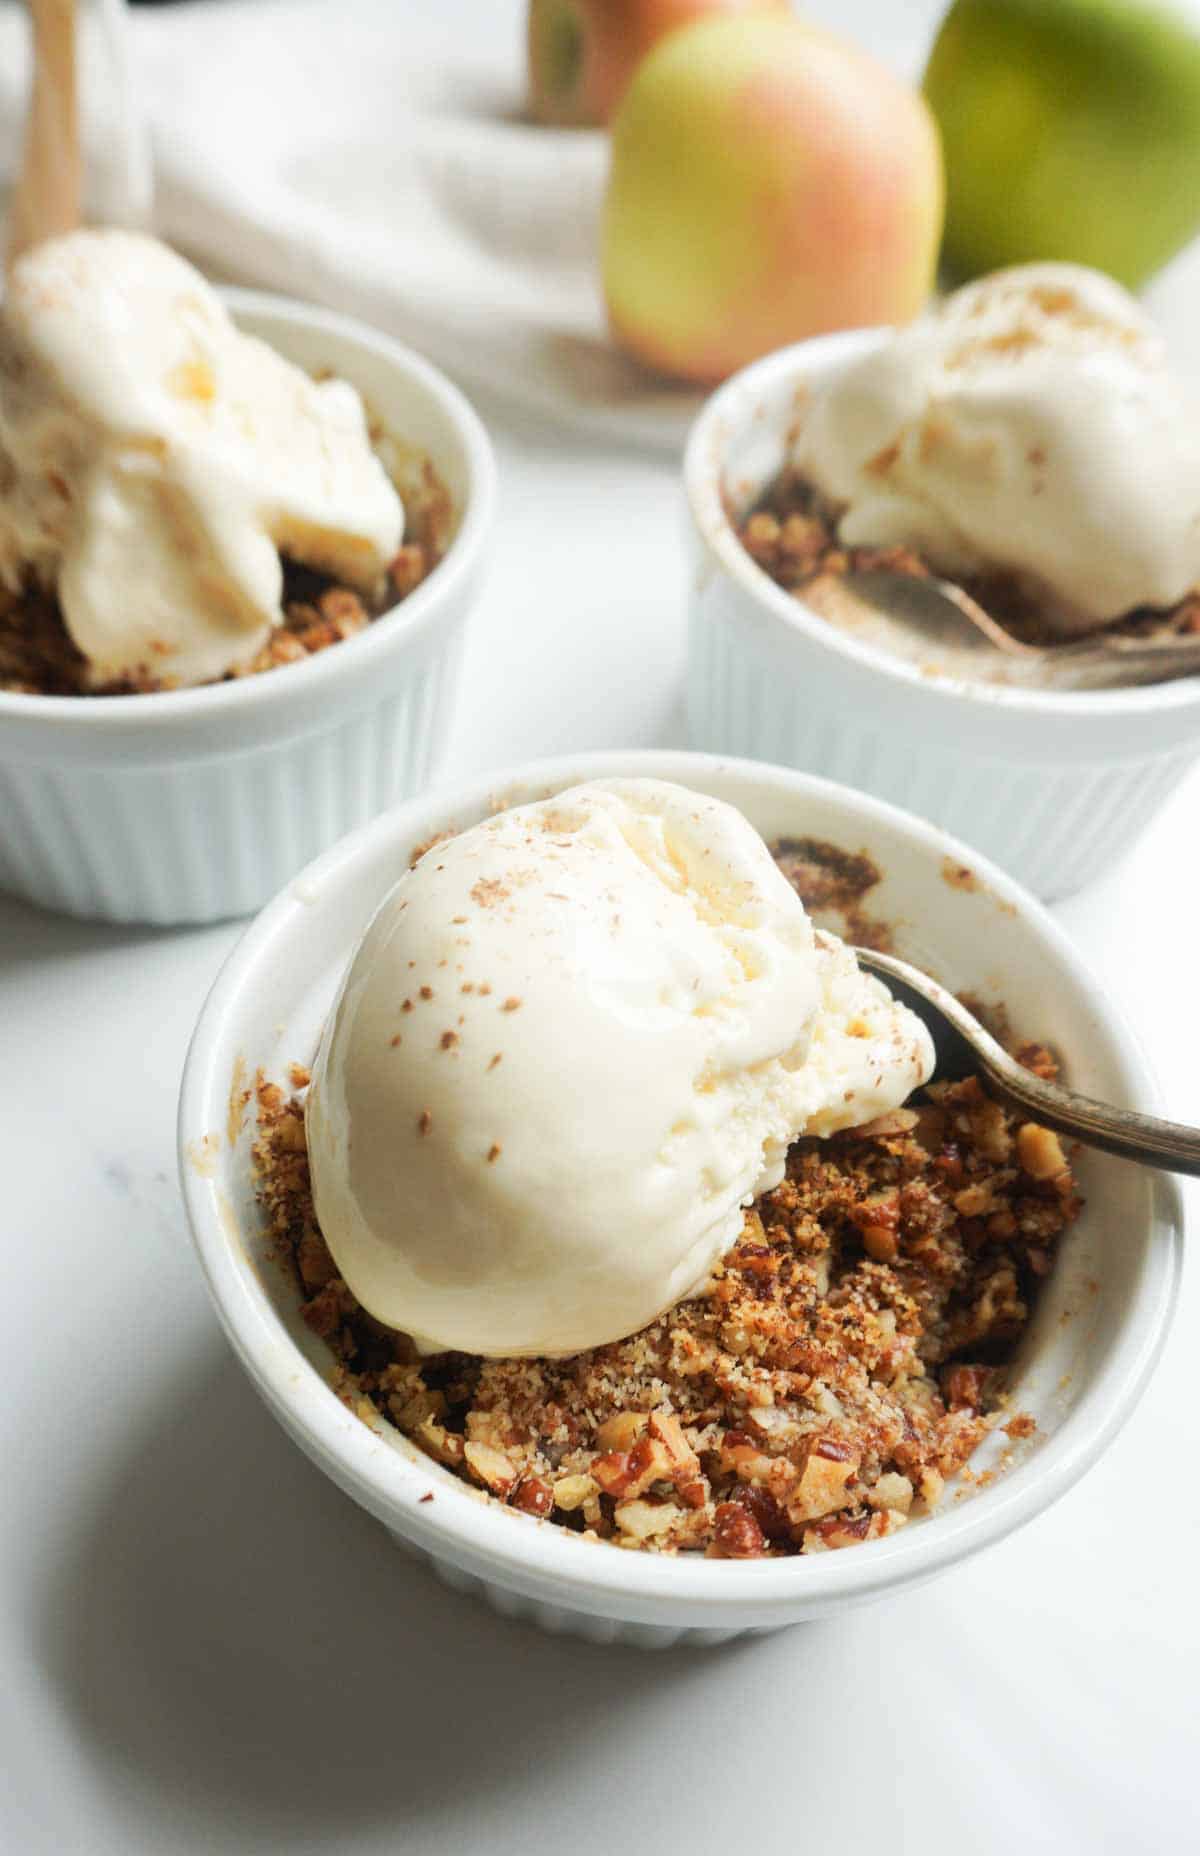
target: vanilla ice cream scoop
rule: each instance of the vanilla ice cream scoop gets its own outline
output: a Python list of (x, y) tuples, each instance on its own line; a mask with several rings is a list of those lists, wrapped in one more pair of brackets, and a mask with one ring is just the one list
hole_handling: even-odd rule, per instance
[(905, 545), (918, 550), (942, 573), (959, 577), (991, 569), (1008, 570), (1037, 598), (1051, 627), (1066, 635), (1102, 626), (1140, 606), (1170, 608), (1200, 583), (1200, 412), (1168, 370), (1161, 340), (1130, 294), (1103, 274), (1067, 264), (1038, 264), (995, 273), (951, 295), (928, 315), (814, 388), (795, 441), (794, 466), (840, 514), (839, 537), (847, 546)]
[(499, 1355), (566, 1354), (626, 1337), (700, 1287), (742, 1229), (744, 1205), (782, 1179), (788, 1144), (802, 1133), (827, 1134), (898, 1105), (931, 1071), (927, 1031), (832, 939), (816, 936), (800, 901), (747, 821), (731, 807), (676, 786), (649, 780), (595, 782), (499, 815), (430, 850), (386, 897), (355, 954), (316, 1058), (306, 1117), (316, 1214), (341, 1274), (370, 1313), (429, 1347)]
[(195, 269), (155, 240), (125, 231), (84, 229), (31, 250), (14, 268), (0, 319), (0, 579), (15, 589), (29, 576), (56, 590), (67, 630), (87, 660), (93, 685), (143, 674), (188, 685), (219, 677), (254, 655), (283, 616), (281, 552), (367, 592), (379, 583), (402, 538), (404, 510), (370, 445), (362, 403), (346, 382), (315, 381), (262, 342), (239, 332), (219, 298)]

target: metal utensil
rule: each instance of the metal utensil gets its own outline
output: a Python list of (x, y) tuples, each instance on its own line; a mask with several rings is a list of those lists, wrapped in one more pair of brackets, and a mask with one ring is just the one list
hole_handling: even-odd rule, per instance
[(1049, 647), (1029, 645), (1014, 636), (960, 585), (934, 575), (919, 576), (884, 568), (852, 568), (842, 574), (817, 574), (799, 589), (804, 600), (834, 625), (870, 636), (907, 658), (930, 659), (931, 652), (944, 655), (947, 674), (984, 675), (983, 658), (998, 652), (1013, 675), (993, 679), (1084, 689), (1167, 681), (1200, 673), (1200, 633), (1170, 634), (1149, 638), (1103, 632)]
[(1039, 1078), (1014, 1060), (954, 996), (929, 976), (892, 955), (855, 948), (860, 966), (882, 977), (893, 994), (922, 1018), (934, 1039), (937, 1079), (950, 1081), (975, 1073), (986, 1093), (1001, 1104), (1063, 1134), (1141, 1164), (1172, 1172), (1200, 1175), (1200, 1130), (1109, 1105)]

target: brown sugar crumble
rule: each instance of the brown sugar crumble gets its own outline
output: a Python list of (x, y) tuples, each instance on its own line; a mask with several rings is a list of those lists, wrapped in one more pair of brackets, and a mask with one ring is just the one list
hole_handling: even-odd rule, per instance
[(851, 944), (887, 953), (893, 948), (890, 926), (868, 915), (863, 906), (866, 895), (882, 881), (882, 873), (865, 852), (851, 853), (831, 843), (813, 838), (782, 838), (772, 846), (773, 855), (810, 914), (817, 918), (834, 916), (836, 930)]
[[(836, 533), (837, 513), (824, 504), (812, 485), (790, 468), (782, 470), (745, 516), (732, 509), (726, 511), (744, 549), (783, 591), (802, 599), (806, 583), (820, 576), (880, 570), (926, 579), (933, 570), (918, 552), (906, 547), (843, 547)], [(997, 573), (962, 578), (962, 586), (1019, 640), (1030, 645), (1050, 646), (1062, 641), (1037, 602), (1011, 574)], [(1105, 631), (1140, 638), (1200, 632), (1200, 592), (1195, 592), (1169, 611), (1136, 609)], [(895, 460), (889, 449), (873, 461), (878, 474), (884, 475)]]
[[(1031, 1435), (1034, 1419), (1008, 1410), (1007, 1370), (1061, 1239), (1082, 1205), (1058, 1136), (1010, 1114), (986, 1097), (976, 1079), (930, 1086), (910, 1105), (827, 1140), (801, 1139), (790, 1149), (785, 1180), (747, 1211), (739, 1241), (715, 1272), (710, 1294), (677, 1305), (632, 1338), (565, 1359), (488, 1359), (454, 1352), (419, 1359), (410, 1339), (370, 1317), (341, 1278), (316, 1222), (309, 1178), (302, 1097), (259, 1079), (256, 1160), (259, 1198), (275, 1253), (297, 1278), (306, 1322), (333, 1350), (339, 1391), (352, 1410), (365, 1401), (436, 1462), (515, 1509), (623, 1548), (746, 1559), (832, 1551), (895, 1532), (913, 1512), (929, 1511), (987, 1433), (1002, 1426), (1011, 1439)], [(1015, 1052), (1038, 1075), (1056, 1074), (1053, 1056), (1030, 1043)]]
[[(408, 466), (399, 484), (404, 501), (406, 539), (375, 596), (371, 598), (284, 557), (283, 620), (254, 658), (229, 673), (226, 682), (301, 661), (361, 632), (376, 619), (395, 609), (436, 569), (451, 543), (454, 514), (449, 492), (428, 460)], [(67, 632), (57, 600), (51, 592), (32, 586), (14, 592), (0, 587), (0, 691), (37, 696), (120, 696), (159, 693), (178, 687), (172, 679), (156, 676), (151, 665), (140, 675), (93, 687), (87, 681), (87, 663)]]

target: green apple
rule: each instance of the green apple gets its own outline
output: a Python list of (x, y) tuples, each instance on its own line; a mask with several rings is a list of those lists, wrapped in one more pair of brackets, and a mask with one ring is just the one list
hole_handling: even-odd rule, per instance
[(602, 225), (602, 273), (612, 332), (629, 351), (655, 369), (703, 383), (719, 380), (751, 359), (783, 345), (830, 329), (908, 320), (921, 309), (931, 284), (942, 227), (942, 173), (936, 129), (920, 95), (864, 52), (792, 17), (761, 13), (702, 21), (669, 34), (640, 64), (613, 124), (611, 170)]
[(1200, 228), (1200, 34), (1179, 10), (1148, 0), (955, 0), (932, 50), (923, 87), (942, 131), (947, 181), (946, 268), (959, 278), (1036, 259), (1068, 260), (1105, 270), (1135, 288), (1173, 256)]

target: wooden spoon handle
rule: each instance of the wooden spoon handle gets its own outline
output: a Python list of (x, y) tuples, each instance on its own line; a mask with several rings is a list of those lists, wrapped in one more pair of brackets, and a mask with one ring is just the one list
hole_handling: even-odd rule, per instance
[(9, 228), (8, 259), (10, 265), (23, 251), (46, 239), (74, 228), (80, 222), (82, 178), (77, 71), (77, 29), (76, 0), (28, 0), (32, 24), (33, 74), (22, 166), (12, 197)]

